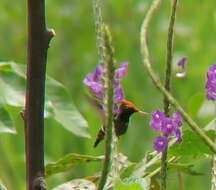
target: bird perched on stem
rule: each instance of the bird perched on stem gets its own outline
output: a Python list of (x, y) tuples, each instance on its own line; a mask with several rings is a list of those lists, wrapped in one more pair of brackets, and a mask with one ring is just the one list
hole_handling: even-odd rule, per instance
[[(125, 134), (128, 128), (130, 116), (134, 113), (138, 112), (139, 113), (144, 114), (142, 115), (147, 115), (148, 113), (142, 111), (137, 108), (136, 105), (131, 102), (127, 100), (123, 99), (120, 104), (119, 113), (115, 114), (114, 117), (114, 123), (115, 133), (117, 137), (121, 136), (121, 135)], [(94, 145), (95, 148), (104, 138), (106, 133), (104, 127), (101, 127), (99, 131), (95, 142)]]
[[(113, 96), (114, 104), (113, 112), (114, 114), (114, 119), (113, 119), (115, 130), (116, 136), (118, 137), (122, 135), (127, 131), (129, 120), (131, 115), (136, 112), (140, 113), (144, 115), (147, 115), (147, 113), (140, 110), (136, 107), (136, 105), (129, 101), (124, 99), (124, 93), (123, 88), (122, 88), (120, 83), (120, 79), (125, 76), (127, 72), (128, 64), (127, 62), (122, 62), (124, 63), (121, 63), (119, 68), (114, 71), (115, 72), (114, 79), (114, 98)], [(103, 81), (103, 66), (99, 64), (96, 68), (94, 73), (91, 73), (86, 76), (83, 82), (89, 89), (93, 97), (94, 98), (88, 97), (88, 98), (91, 103), (98, 109), (101, 116), (102, 114), (102, 121), (104, 117), (103, 114), (104, 114), (103, 105), (104, 90)], [(104, 127), (102, 127), (99, 131), (94, 145), (95, 148), (101, 140), (103, 140), (106, 133)]]

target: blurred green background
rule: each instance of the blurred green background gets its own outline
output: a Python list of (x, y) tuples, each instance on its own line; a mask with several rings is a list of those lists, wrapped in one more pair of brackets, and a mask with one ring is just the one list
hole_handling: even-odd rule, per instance
[[(95, 155), (103, 155), (103, 143), (96, 150), (92, 147), (96, 134), (100, 126), (100, 119), (94, 109), (89, 105), (84, 96), (86, 90), (82, 82), (86, 74), (93, 71), (98, 62), (93, 14), (91, 1), (67, 0), (46, 0), (47, 26), (55, 29), (56, 37), (52, 40), (48, 56), (47, 70), (48, 74), (65, 85), (69, 90), (72, 99), (89, 124), (89, 132), (92, 138), (88, 139), (77, 137), (52, 120), (45, 120), (45, 140), (46, 162), (56, 160), (68, 153), (72, 152)], [(214, 63), (215, 59), (216, 25), (216, 9), (214, 0), (182, 0), (179, 5), (176, 29), (176, 38), (173, 65), (183, 56), (189, 56), (188, 73), (187, 78), (181, 79), (173, 78), (173, 92), (185, 108), (190, 111), (191, 99), (195, 96), (205, 97), (204, 87), (206, 78), (206, 72), (210, 64)], [(142, 64), (139, 45), (140, 26), (151, 0), (111, 0), (104, 3), (104, 19), (111, 27), (117, 62), (126, 61), (130, 63), (127, 77), (122, 81), (127, 99), (131, 100), (140, 108), (149, 112), (162, 107), (162, 97), (152, 84)], [(27, 29), (27, 21), (26, 2), (1, 0), (0, 13), (0, 61), (7, 61), (12, 60), (18, 63), (26, 64)], [(0, 178), (7, 186), (9, 190), (18, 190), (25, 189), (25, 168), (23, 123), (19, 115), (19, 108), (13, 117), (16, 121), (18, 135), (0, 134)], [(131, 119), (128, 133), (122, 137), (120, 142), (121, 150), (133, 161), (138, 161), (142, 159), (146, 151), (152, 150), (151, 141), (157, 134), (151, 130), (148, 124), (149, 119), (135, 114)], [(166, 57), (166, 44), (168, 21), (170, 10), (171, 1), (164, 1), (151, 27), (149, 42), (152, 59), (155, 68), (163, 80), (164, 68)], [(196, 158), (190, 158), (190, 162), (194, 162), (198, 171), (204, 172), (204, 176), (190, 176), (184, 175), (186, 190), (197, 190), (210, 189), (210, 160), (200, 160)], [(93, 175), (99, 171), (101, 166), (97, 163), (76, 167), (66, 174), (55, 175), (47, 179), (49, 189), (70, 179)], [(201, 125), (205, 125), (212, 118), (212, 114), (194, 113), (193, 116)], [(170, 171), (168, 178), (169, 190), (177, 189), (177, 174)]]

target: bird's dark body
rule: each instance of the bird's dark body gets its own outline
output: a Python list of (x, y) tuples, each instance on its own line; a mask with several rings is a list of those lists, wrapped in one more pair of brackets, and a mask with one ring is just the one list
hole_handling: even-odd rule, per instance
[[(132, 107), (127, 106), (129, 105), (122, 104), (120, 107), (120, 111), (114, 118), (114, 124), (116, 136), (118, 137), (122, 135), (127, 132), (130, 116), (134, 113), (138, 111)], [(104, 127), (102, 127), (99, 131), (95, 142), (94, 145), (95, 148), (99, 143), (99, 142), (103, 140), (106, 132)]]
[(134, 110), (130, 108), (125, 108), (127, 109), (122, 109), (122, 111), (117, 115), (116, 119), (114, 119), (115, 132), (117, 137), (118, 137), (124, 134), (124, 132), (125, 134), (128, 128), (130, 117), (135, 111)]

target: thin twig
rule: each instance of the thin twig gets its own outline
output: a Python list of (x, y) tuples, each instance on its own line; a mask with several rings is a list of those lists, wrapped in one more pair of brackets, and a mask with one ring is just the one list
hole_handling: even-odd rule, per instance
[(102, 31), (102, 32), (104, 40), (105, 50), (104, 48), (105, 54), (105, 64), (104, 62), (105, 70), (105, 80), (104, 78), (105, 85), (104, 83), (105, 93), (104, 103), (105, 107), (105, 128), (106, 132), (105, 141), (105, 158), (102, 172), (102, 176), (101, 176), (98, 188), (98, 190), (103, 190), (104, 187), (106, 183), (111, 166), (111, 161), (112, 145), (113, 137), (112, 139), (113, 129), (113, 91), (114, 71), (114, 67), (113, 50), (111, 44), (111, 35), (107, 26), (103, 24)]
[(162, 0), (154, 0), (153, 3), (146, 16), (141, 27), (141, 31), (140, 35), (141, 39), (141, 54), (143, 58), (143, 63), (145, 67), (155, 86), (166, 96), (169, 101), (176, 109), (176, 110), (180, 112), (183, 118), (188, 124), (191, 128), (203, 141), (212, 151), (216, 153), (216, 145), (204, 132), (198, 125), (184, 110), (178, 102), (172, 95), (172, 94), (167, 91), (164, 87), (156, 74), (152, 68), (150, 58), (147, 42), (147, 37), (148, 27), (154, 15)]
[(25, 123), (25, 133), (26, 155), (26, 163), (27, 185), (27, 190), (42, 190), (46, 189), (46, 186), (44, 178), (44, 107), (45, 85), (46, 61), (47, 56), (47, 52), (51, 38), (55, 35), (54, 30), (47, 30), (45, 22), (45, 0), (28, 0), (28, 45), (27, 76), (26, 99), (25, 111), (23, 112), (23, 116)]
[[(171, 87), (172, 71), (172, 63), (173, 51), (174, 33), (174, 27), (176, 15), (176, 11), (178, 0), (174, 0), (171, 11), (171, 15), (170, 20), (168, 31), (167, 48), (167, 61), (166, 65), (165, 82), (165, 86), (164, 84), (165, 89), (169, 92), (171, 91)], [(166, 190), (166, 186), (167, 170), (167, 154), (168, 150), (167, 147), (163, 153), (162, 152), (161, 167), (161, 190)], [(164, 111), (167, 116), (169, 116), (170, 108), (170, 103), (166, 96), (164, 96)]]
[[(162, 168), (163, 167), (160, 167), (156, 169), (147, 175), (143, 177), (147, 178), (150, 178), (154, 176), (160, 172)], [(174, 156), (172, 157), (168, 160), (168, 163), (170, 163), (174, 161), (176, 161), (177, 158)]]
[[(143, 162), (141, 162), (135, 170), (132, 175), (138, 178), (140, 178), (146, 176), (146, 173), (147, 169), (151, 167), (161, 159), (162, 153), (157, 153), (159, 152), (155, 151), (150, 153), (147, 155), (151, 155), (154, 157), (152, 158), (147, 162), (147, 157), (144, 158)], [(170, 139), (169, 145), (168, 147), (172, 146), (176, 143), (176, 139), (172, 139), (171, 141)]]

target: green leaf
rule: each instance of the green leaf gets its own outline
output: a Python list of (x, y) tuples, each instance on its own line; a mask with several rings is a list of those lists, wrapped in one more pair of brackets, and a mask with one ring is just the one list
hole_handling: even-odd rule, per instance
[(114, 190), (149, 190), (150, 186), (150, 179), (148, 178), (140, 178), (136, 179), (130, 178), (128, 178), (122, 181), (117, 182), (115, 185)]
[(0, 104), (0, 133), (10, 133), (15, 134), (16, 132), (13, 122), (8, 112), (3, 106), (4, 105)]
[(204, 95), (202, 93), (198, 93), (194, 95), (190, 98), (188, 105), (188, 109), (191, 116), (196, 117), (198, 112), (200, 109), (200, 108), (202, 105), (205, 99), (204, 100)]
[(46, 177), (47, 177), (54, 174), (67, 171), (76, 165), (84, 163), (92, 162), (95, 161), (99, 161), (103, 160), (103, 157), (98, 157), (86, 155), (82, 155), (74, 153), (69, 153), (71, 154), (66, 155), (62, 158), (56, 162), (50, 163), (47, 164), (45, 168)]
[[(12, 68), (10, 67), (6, 64), (5, 63), (3, 67), (1, 64), (0, 69), (0, 90), (1, 88), (0, 95), (0, 101), (2, 101), (2, 102), (12, 106), (18, 106), (22, 107), (24, 106), (25, 88), (25, 79), (22, 77), (13, 72)], [(6, 69), (2, 69), (5, 68), (6, 66)]]
[(50, 106), (47, 108), (51, 108), (53, 111), (54, 116), (53, 114), (54, 119), (60, 123), (64, 128), (70, 131), (79, 136), (85, 137), (89, 138), (90, 137), (87, 131), (88, 124), (77, 110), (72, 101), (69, 95), (69, 94), (62, 84), (53, 79), (49, 77), (47, 79), (46, 85), (46, 89), (47, 97), (50, 102)]
[[(169, 149), (169, 153), (172, 155), (177, 156), (198, 156), (206, 154), (213, 154), (213, 153), (205, 143), (192, 131), (188, 130), (186, 130), (185, 132), (184, 130), (183, 141), (181, 144), (177, 143)], [(210, 131), (206, 132), (206, 136), (207, 135), (210, 137), (216, 136), (213, 134), (215, 134), (214, 131)]]
[[(45, 107), (44, 113), (44, 117), (49, 117), (54, 119), (61, 124), (64, 128), (78, 136), (90, 138), (89, 134), (87, 130), (88, 125), (86, 121), (82, 116), (74, 105), (71, 99), (69, 94), (63, 85), (50, 77), (47, 77), (46, 84)], [(24, 65), (19, 65), (12, 62), (0, 62), (0, 89), (2, 89), (0, 92), (0, 101), (9, 105), (19, 107), (24, 107), (26, 82), (25, 67)]]
[(76, 180), (72, 180), (66, 183), (62, 184), (58, 186), (51, 190), (70, 190), (74, 189), (75, 190), (75, 189), (79, 190), (77, 189), (84, 190), (97, 190), (97, 186), (92, 182), (88, 180), (84, 179), (74, 179)]

